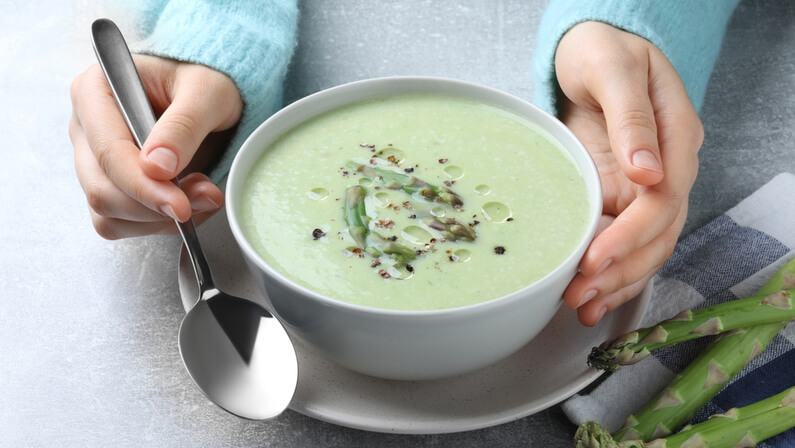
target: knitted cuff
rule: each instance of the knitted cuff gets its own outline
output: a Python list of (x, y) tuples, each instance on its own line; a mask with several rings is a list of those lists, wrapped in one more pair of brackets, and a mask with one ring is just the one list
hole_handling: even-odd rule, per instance
[(557, 112), (555, 101), (558, 87), (554, 63), (557, 46), (564, 33), (578, 23), (586, 21), (600, 21), (643, 37), (659, 48), (676, 69), (686, 88), (691, 101), (697, 111), (701, 109), (708, 81), (718, 56), (727, 24), (739, 0), (723, 0), (719, 2), (700, 0), (678, 0), (674, 3), (650, 0), (552, 0), (544, 14), (538, 31), (538, 43), (533, 60), (535, 101), (540, 107), (553, 114)]
[(132, 46), (135, 52), (167, 57), (208, 66), (227, 75), (236, 83), (244, 102), (243, 114), (230, 144), (210, 173), (211, 180), (218, 183), (227, 173), (235, 154), (244, 141), (256, 127), (281, 107), (284, 78), (296, 43), (298, 12), (296, 0), (247, 1), (171, 0), (160, 9), (151, 8), (158, 15), (150, 33), (141, 41)]

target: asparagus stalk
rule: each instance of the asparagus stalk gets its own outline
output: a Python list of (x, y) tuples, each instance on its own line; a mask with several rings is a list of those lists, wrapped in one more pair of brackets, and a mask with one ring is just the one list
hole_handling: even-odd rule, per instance
[(655, 445), (653, 441), (641, 446), (665, 448), (691, 447), (695, 448), (752, 447), (762, 441), (795, 427), (795, 385), (778, 394), (750, 405), (740, 408), (733, 408), (725, 413), (713, 415), (709, 420), (683, 428), (683, 430), (662, 440)]
[(405, 267), (405, 263), (416, 258), (416, 252), (408, 247), (401, 245), (370, 231), (368, 226), (370, 219), (366, 214), (364, 200), (367, 194), (366, 189), (360, 186), (353, 186), (346, 189), (345, 202), (345, 217), (349, 232), (359, 248), (377, 258), (384, 254), (389, 255), (401, 264), (397, 268)]
[(704, 422), (688, 426), (674, 435), (645, 442), (638, 440), (614, 441), (605, 429), (595, 422), (587, 422), (579, 427), (575, 436), (576, 448), (718, 448), (751, 447), (762, 441), (795, 427), (795, 385), (778, 394), (741, 408), (733, 408), (725, 413), (714, 415)]
[[(747, 363), (763, 352), (771, 340), (786, 326), (786, 322), (760, 325), (739, 330), (723, 335), (704, 351), (659, 394), (642, 409), (628, 418), (621, 429), (612, 435), (615, 440), (641, 439), (645, 441), (669, 435), (672, 431), (691, 419), (693, 415), (727, 384)], [(771, 294), (782, 288), (793, 288), (792, 281), (795, 277), (795, 257), (781, 268), (772, 277), (757, 293), (763, 295)]]
[(795, 318), (795, 308), (792, 296), (795, 290), (787, 289), (767, 294), (760, 294), (755, 296), (723, 303), (695, 311), (687, 310), (674, 317), (655, 326), (633, 331), (594, 348), (588, 358), (588, 363), (599, 369), (613, 371), (621, 366), (635, 363), (647, 356), (652, 350), (709, 335), (714, 335), (732, 330), (770, 323), (785, 322)]
[(383, 254), (389, 255), (397, 261), (405, 263), (414, 260), (417, 255), (415, 251), (408, 247), (401, 245), (383, 237), (375, 232), (371, 232), (367, 238), (368, 248), (368, 252), (377, 257)]
[(449, 189), (430, 184), (412, 175), (399, 173), (381, 167), (358, 164), (353, 164), (354, 168), (366, 176), (378, 180), (388, 188), (393, 189), (401, 189), (409, 194), (413, 194), (417, 193), (428, 200), (441, 203), (448, 203), (455, 208), (462, 208), (463, 202), (459, 195)]
[(423, 218), (423, 222), (431, 228), (440, 231), (445, 238), (452, 241), (463, 240), (471, 242), (476, 239), (476, 234), (471, 229), (452, 218), (431, 217)]
[(368, 224), (370, 219), (366, 214), (364, 200), (366, 196), (366, 188), (359, 186), (353, 186), (346, 189), (345, 202), (345, 217), (349, 233), (356, 243), (361, 249), (367, 249), (366, 238), (369, 232)]
[(765, 349), (772, 338), (780, 331), (784, 324), (774, 323), (744, 329), (720, 339), (704, 352), (685, 369), (659, 394), (642, 409), (627, 418), (622, 428), (613, 435), (615, 440), (649, 440), (670, 435), (674, 430), (691, 419), (693, 415), (723, 388), (744, 366)]

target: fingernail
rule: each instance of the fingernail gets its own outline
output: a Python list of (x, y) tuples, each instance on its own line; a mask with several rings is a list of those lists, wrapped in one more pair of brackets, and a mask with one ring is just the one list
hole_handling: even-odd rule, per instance
[(200, 196), (191, 200), (191, 207), (193, 211), (202, 212), (216, 210), (219, 208), (219, 205), (208, 196)]
[(594, 276), (598, 275), (604, 271), (612, 262), (612, 259), (607, 259), (607, 260), (603, 262), (603, 263), (595, 273)]
[(158, 147), (149, 152), (147, 158), (153, 163), (165, 171), (172, 173), (176, 171), (178, 163), (178, 158), (174, 152), (166, 148)]
[(594, 289), (589, 289), (591, 290), (586, 291), (580, 301), (577, 305), (577, 307), (579, 307), (591, 300), (596, 296), (598, 292)]
[(161, 205), (160, 209), (162, 213), (170, 217), (175, 220), (179, 220), (174, 210), (170, 205), (166, 204), (162, 206)]
[(653, 171), (662, 172), (662, 168), (656, 156), (652, 152), (648, 150), (643, 149), (635, 152), (632, 156), (632, 163), (635, 167)]
[(600, 309), (597, 321), (598, 322), (606, 315), (607, 311), (607, 307), (605, 306)]

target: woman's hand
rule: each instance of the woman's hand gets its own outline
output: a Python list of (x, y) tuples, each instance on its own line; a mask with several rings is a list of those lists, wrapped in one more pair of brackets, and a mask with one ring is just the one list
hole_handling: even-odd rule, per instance
[[(98, 234), (107, 239), (113, 239), (176, 231), (173, 219), (185, 221), (192, 216), (199, 222), (207, 219), (223, 205), (223, 194), (205, 175), (197, 171), (209, 165), (223, 148), (219, 141), (238, 122), (242, 112), (242, 99), (233, 81), (223, 74), (207, 67), (151, 56), (136, 55), (134, 59), (144, 86), (158, 119), (149, 137), (139, 151), (99, 67), (93, 66), (76, 78), (71, 87), (73, 112), (69, 127), (70, 137), (74, 147), (76, 172), (87, 199), (93, 224)], [(180, 180), (182, 190), (170, 181), (178, 175), (184, 175)]]
[(584, 22), (573, 27), (561, 39), (556, 54), (556, 74), (563, 94), (559, 101), (560, 118), (573, 130), (590, 152), (600, 173), (604, 196), (603, 217), (599, 232), (588, 248), (580, 265), (580, 271), (564, 293), (565, 304), (578, 310), (579, 321), (588, 326), (595, 325), (604, 315), (636, 296), (671, 254), (683, 227), (687, 212), (688, 196), (696, 177), (698, 166), (697, 153), (703, 141), (702, 126), (676, 70), (656, 47), (641, 37), (598, 22)]

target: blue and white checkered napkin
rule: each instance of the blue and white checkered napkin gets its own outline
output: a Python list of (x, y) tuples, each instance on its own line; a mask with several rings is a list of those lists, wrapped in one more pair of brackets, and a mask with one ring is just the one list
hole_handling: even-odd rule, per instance
[[(795, 256), (795, 175), (787, 173), (779, 175), (729, 211), (680, 241), (671, 257), (654, 280), (653, 296), (640, 327), (650, 326), (687, 308), (700, 308), (755, 294), (780, 266)], [(696, 340), (655, 351), (641, 362), (614, 372), (586, 394), (575, 395), (563, 403), (563, 410), (572, 422), (578, 425), (592, 419), (613, 430), (619, 429), (628, 415), (639, 410), (659, 392), (705, 348), (709, 341)], [(711, 415), (735, 407), (745, 406), (795, 385), (795, 323), (791, 323), (771, 341), (766, 351), (749, 364), (718, 395), (696, 414), (692, 422), (702, 421)], [(795, 428), (757, 446), (771, 448), (795, 448)]]

